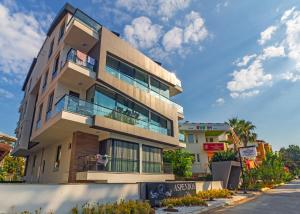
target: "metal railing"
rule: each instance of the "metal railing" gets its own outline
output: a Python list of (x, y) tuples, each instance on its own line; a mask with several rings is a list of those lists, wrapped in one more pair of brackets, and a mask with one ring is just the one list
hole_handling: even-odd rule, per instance
[(148, 121), (143, 120), (139, 119), (139, 114), (136, 113), (129, 110), (124, 110), (120, 108), (115, 109), (111, 109), (98, 104), (93, 103), (74, 97), (68, 95), (64, 95), (55, 105), (55, 112), (60, 112), (63, 110), (83, 115), (88, 116), (93, 116), (97, 115), (106, 117), (126, 123), (155, 132), (166, 135), (170, 135), (171, 131), (166, 128), (161, 127), (153, 124)]
[(68, 27), (76, 20), (83, 24), (84, 25), (94, 31), (98, 33), (102, 26), (93, 19), (80, 10), (76, 9), (76, 10), (72, 17), (69, 21), (66, 28), (70, 28)]
[(177, 108), (177, 112), (183, 114), (183, 107), (171, 100), (155, 91), (150, 88), (149, 88), (148, 84), (144, 83), (142, 83), (131, 77), (127, 75), (122, 73), (114, 68), (110, 67), (111, 66), (106, 65), (106, 71), (108, 72), (117, 78), (126, 82), (144, 91), (149, 93), (158, 98), (166, 102), (171, 105), (175, 106)]
[[(108, 160), (106, 165), (104, 164), (97, 158), (98, 154), (93, 154), (91, 155), (86, 155), (78, 157), (77, 171), (80, 172), (90, 171), (109, 172), (132, 172), (136, 173), (140, 171), (140, 160), (122, 159), (121, 158), (107, 157)], [(142, 161), (142, 173), (150, 173), (154, 174), (157, 173), (161, 174), (163, 173), (168, 174), (172, 174), (173, 172), (172, 163), (152, 162)]]
[[(86, 60), (82, 60), (78, 57), (77, 53), (77, 50), (76, 50), (72, 48), (68, 51), (66, 58), (66, 61), (64, 62), (70, 61), (75, 63), (76, 64), (88, 69), (89, 70), (95, 72), (96, 64), (97, 63), (95, 59), (91, 58), (94, 60), (94, 64), (90, 63), (87, 58)], [(87, 57), (89, 57), (88, 55)]]

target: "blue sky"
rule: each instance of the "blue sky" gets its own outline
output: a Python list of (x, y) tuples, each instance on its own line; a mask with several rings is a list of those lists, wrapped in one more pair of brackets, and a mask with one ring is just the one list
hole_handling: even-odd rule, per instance
[[(184, 92), (173, 99), (184, 106), (185, 120), (196, 122), (222, 122), (232, 117), (237, 116), (251, 121), (256, 125), (259, 138), (263, 139), (271, 143), (275, 149), (292, 144), (300, 144), (300, 101), (299, 97), (300, 85), (300, 6), (299, 1), (287, 0), (251, 0), (245, 1), (233, 0), (110, 0), (68, 1), (73, 5), (80, 8), (92, 17), (111, 30), (119, 32), (123, 38), (131, 43), (140, 50), (151, 57), (162, 62), (164, 67), (173, 72), (182, 80)], [(24, 0), (20, 1), (2, 0), (0, 4), (0, 101), (1, 105), (0, 118), (0, 131), (13, 135), (18, 118), (18, 109), (22, 96), (21, 87), (32, 59), (37, 54), (51, 21), (65, 2), (57, 0), (46, 1), (40, 0)]]

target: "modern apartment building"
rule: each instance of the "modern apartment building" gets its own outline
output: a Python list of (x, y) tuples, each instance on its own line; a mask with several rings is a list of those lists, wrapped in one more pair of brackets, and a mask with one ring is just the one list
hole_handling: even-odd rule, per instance
[(186, 142), (186, 150), (195, 155), (194, 160), (195, 160), (192, 167), (192, 171), (194, 176), (204, 175), (210, 172), (209, 166), (209, 162), (211, 158), (215, 152), (225, 151), (228, 147), (228, 137), (227, 132), (230, 131), (230, 126), (224, 123), (196, 123), (184, 122), (179, 125), (180, 133), (180, 140)]
[(27, 157), (25, 182), (42, 183), (98, 182), (119, 183), (131, 183), (145, 181), (162, 181), (175, 179), (172, 171), (162, 162), (162, 150), (181, 148), (185, 146), (179, 139), (178, 120), (183, 119), (183, 108), (169, 99), (182, 91), (181, 82), (176, 76), (120, 38), (118, 34), (109, 30), (78, 9), (66, 4), (57, 15), (50, 27), (45, 40), (37, 56), (33, 61), (23, 85), (24, 96), (20, 108), (20, 117), (16, 131), (18, 140), (13, 151), (14, 155)]

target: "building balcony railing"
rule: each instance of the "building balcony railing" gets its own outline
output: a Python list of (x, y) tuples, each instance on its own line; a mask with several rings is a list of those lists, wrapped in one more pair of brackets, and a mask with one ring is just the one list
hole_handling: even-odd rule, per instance
[(120, 72), (117, 70), (109, 66), (106, 66), (106, 71), (111, 74), (117, 78), (130, 84), (131, 85), (132, 85), (160, 99), (175, 107), (176, 107), (178, 113), (184, 114), (183, 113), (183, 107), (176, 103), (172, 101), (168, 98), (158, 93), (150, 88), (149, 88), (148, 84), (144, 83), (145, 82), (140, 82), (133, 78)]
[(78, 56), (78, 54), (85, 54), (80, 52), (79, 51), (72, 48), (68, 51), (66, 58), (66, 62), (70, 61), (87, 69), (94, 72), (96, 71), (96, 60), (93, 58), (87, 55), (84, 57), (83, 58)]
[(165, 135), (170, 135), (170, 131), (166, 128), (158, 126), (149, 122), (138, 118), (140, 116), (135, 113), (128, 110), (124, 111), (120, 109), (112, 109), (96, 104), (74, 97), (68, 95), (64, 95), (55, 105), (55, 112), (61, 112), (62, 110), (86, 116), (93, 116), (97, 115), (105, 117), (132, 125), (145, 129), (158, 133)]
[[(80, 172), (90, 171), (109, 172), (120, 172), (139, 173), (140, 169), (140, 160), (133, 160), (110, 157), (96, 154), (94, 155), (90, 155), (80, 156), (78, 159), (78, 166), (77, 171)], [(173, 174), (172, 164), (169, 163), (155, 162), (142, 161), (142, 173), (164, 174)]]
[(70, 20), (69, 21), (67, 25), (67, 29), (75, 20), (78, 21), (87, 27), (98, 33), (102, 26), (93, 19), (81, 11), (77, 9)]

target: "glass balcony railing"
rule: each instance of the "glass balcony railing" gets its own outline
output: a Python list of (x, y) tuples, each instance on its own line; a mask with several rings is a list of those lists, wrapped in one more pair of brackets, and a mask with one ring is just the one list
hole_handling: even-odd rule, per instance
[(70, 20), (67, 25), (67, 29), (76, 19), (78, 21), (87, 27), (98, 33), (102, 26), (93, 19), (81, 11), (77, 9)]
[[(96, 60), (93, 58), (79, 51), (72, 48), (67, 52), (66, 62), (69, 61), (76, 63), (76, 64), (81, 66), (91, 71), (95, 72), (96, 68)], [(80, 53), (83, 56), (79, 57)]]
[(88, 102), (72, 96), (64, 95), (55, 105), (55, 112), (57, 113), (63, 110), (79, 114), (86, 116), (93, 116), (97, 115), (106, 117), (126, 123), (158, 133), (165, 135), (169, 135), (170, 131), (166, 128), (158, 126), (147, 121), (139, 119), (137, 114), (127, 111), (121, 111), (113, 109), (108, 108), (100, 105)]
[(179, 141), (181, 142), (185, 142), (185, 138), (184, 134), (180, 133), (179, 134)]
[(109, 66), (106, 66), (106, 71), (111, 74), (117, 78), (130, 84), (144, 91), (149, 93), (154, 96), (160, 99), (177, 108), (177, 112), (183, 114), (183, 107), (167, 98), (161, 95), (155, 91), (150, 89), (148, 85), (146, 83), (137, 81), (137, 80), (129, 76), (124, 74), (113, 68)]

